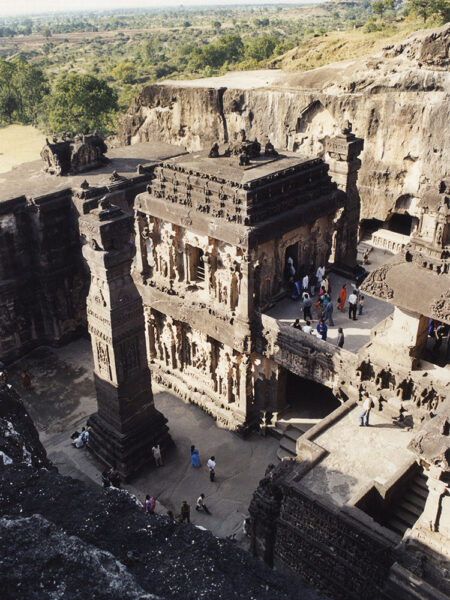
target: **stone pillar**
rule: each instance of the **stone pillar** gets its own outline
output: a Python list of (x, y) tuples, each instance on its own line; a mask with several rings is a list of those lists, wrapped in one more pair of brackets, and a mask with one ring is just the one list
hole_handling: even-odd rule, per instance
[(356, 137), (351, 131), (351, 124), (347, 120), (341, 134), (327, 141), (326, 146), (326, 161), (330, 167), (329, 174), (340, 190), (346, 193), (346, 197), (343, 201), (343, 210), (340, 214), (338, 220), (335, 224), (337, 233), (335, 254), (334, 261), (336, 266), (352, 270), (357, 264), (357, 253), (358, 231), (360, 212), (360, 198), (356, 183), (361, 162), (358, 157), (362, 150), (364, 143), (363, 139)]
[(417, 368), (421, 356), (426, 345), (427, 339), (428, 318), (399, 308), (395, 307), (391, 326), (385, 330), (372, 336), (372, 359), (376, 361), (378, 359), (407, 368), (408, 370)]
[(98, 412), (91, 416), (89, 422), (91, 429), (89, 448), (106, 465), (115, 465), (118, 471), (124, 478), (128, 478), (146, 464), (153, 464), (151, 448), (157, 442), (163, 449), (172, 443), (164, 417), (154, 406), (146, 352), (144, 315), (141, 298), (130, 274), (135, 247), (129, 242), (132, 229), (132, 217), (103, 199), (99, 208), (79, 218), (80, 232), (85, 238), (83, 253), (91, 272), (91, 284), (87, 301), (88, 326), (91, 337), (94, 360), (94, 374), (98, 406)]

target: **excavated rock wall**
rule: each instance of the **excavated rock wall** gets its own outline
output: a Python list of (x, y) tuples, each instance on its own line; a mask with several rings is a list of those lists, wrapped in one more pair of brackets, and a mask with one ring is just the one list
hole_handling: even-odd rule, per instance
[(358, 180), (358, 188), (361, 199), (361, 218), (385, 220), (398, 201), (419, 196), (426, 185), (438, 185), (448, 170), (450, 107), (449, 97), (450, 77), (447, 71), (450, 29), (449, 25), (438, 29), (421, 32), (373, 57), (339, 63), (304, 73), (271, 75), (265, 88), (258, 81), (254, 86), (242, 76), (242, 85), (228, 85), (227, 76), (196, 82), (174, 82), (146, 87), (136, 99), (123, 119), (119, 129), (119, 138), (123, 145), (153, 139), (184, 145), (190, 150), (206, 148), (216, 141), (224, 142), (232, 139), (243, 128), (249, 138), (264, 141), (268, 136), (276, 148), (293, 150), (306, 155), (324, 155), (326, 140), (338, 133), (347, 118), (352, 123), (354, 133), (364, 140), (364, 150), (361, 156), (362, 164)]
[(71, 197), (67, 190), (29, 201), (23, 196), (0, 204), (0, 356), (3, 361), (8, 361), (40, 344), (63, 343), (81, 331), (85, 318), (85, 299), (87, 291), (87, 279), (82, 261), (77, 223), (72, 211)]

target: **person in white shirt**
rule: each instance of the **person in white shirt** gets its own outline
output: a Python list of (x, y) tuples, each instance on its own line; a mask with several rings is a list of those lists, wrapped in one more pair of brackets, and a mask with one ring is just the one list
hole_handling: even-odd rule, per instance
[(350, 293), (349, 300), (349, 319), (357, 320), (356, 315), (358, 298), (355, 292), (353, 291), (351, 295)]
[(307, 275), (305, 275), (302, 280), (302, 285), (303, 291), (306, 291), (306, 293), (309, 289), (309, 276)]
[(208, 508), (204, 502), (205, 497), (204, 493), (201, 493), (197, 500), (196, 505), (196, 510), (199, 511), (203, 511), (207, 514), (211, 514), (211, 513)]
[(369, 420), (370, 412), (374, 405), (373, 401), (372, 400), (368, 394), (366, 392), (365, 397), (363, 404), (363, 410), (359, 417), (360, 425), (361, 426), (369, 426)]
[(318, 286), (320, 288), (321, 283), (325, 272), (325, 267), (319, 266), (317, 269), (316, 274)]
[(215, 478), (215, 469), (216, 465), (215, 458), (214, 456), (211, 456), (207, 463), (207, 467), (209, 470), (210, 477), (210, 481), (212, 481), (213, 482)]
[(303, 326), (302, 331), (308, 334), (311, 334), (312, 330), (312, 328), (311, 324), (309, 320), (307, 320), (305, 326)]

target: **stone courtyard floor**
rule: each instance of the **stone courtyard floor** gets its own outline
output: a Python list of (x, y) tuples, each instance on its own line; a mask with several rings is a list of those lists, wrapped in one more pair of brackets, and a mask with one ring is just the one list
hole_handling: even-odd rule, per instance
[[(178, 515), (182, 500), (186, 499), (191, 506), (191, 520), (194, 524), (205, 527), (221, 538), (235, 534), (242, 543), (242, 521), (248, 514), (248, 507), (252, 496), (269, 463), (277, 463), (276, 453), (279, 441), (271, 437), (264, 438), (255, 434), (245, 441), (228, 431), (218, 428), (214, 420), (194, 405), (184, 403), (176, 397), (153, 386), (155, 405), (166, 417), (175, 446), (164, 458), (164, 466), (157, 469), (152, 467), (142, 473), (129, 484), (123, 486), (142, 500), (148, 492), (158, 499), (157, 512), (165, 513), (168, 508)], [(102, 467), (86, 449), (77, 450), (72, 446), (70, 435), (85, 424), (88, 416), (97, 410), (92, 372), (92, 360), (90, 342), (84, 338), (61, 348), (40, 347), (8, 368), (9, 380), (21, 396), (36, 425), (49, 457), (62, 474), (83, 480), (89, 485), (99, 486)], [(211, 516), (195, 512), (195, 500), (201, 492), (205, 493), (207, 505), (212, 512)], [(211, 455), (215, 455), (217, 464), (216, 481), (211, 484), (205, 463)], [(202, 463), (200, 469), (194, 469), (190, 462), (190, 445), (194, 443), (199, 450)], [(29, 392), (23, 389), (20, 376), (23, 369), (27, 369), (33, 377), (33, 388)]]
[[(357, 315), (357, 321), (350, 320), (348, 316), (348, 298), (351, 292), (351, 285), (354, 281), (343, 277), (335, 273), (330, 273), (331, 289), (331, 295), (334, 305), (333, 318), (335, 326), (328, 325), (328, 336), (327, 341), (332, 344), (337, 344), (338, 326), (343, 328), (345, 340), (344, 348), (354, 353), (370, 341), (370, 332), (372, 328), (393, 313), (394, 305), (365, 295), (365, 303), (362, 315)], [(304, 323), (300, 300), (293, 301), (289, 298), (284, 298), (264, 313), (284, 323), (291, 324), (299, 317), (302, 324)], [(369, 263), (365, 268), (369, 271), (383, 264), (393, 255), (380, 249), (373, 249), (369, 256)], [(344, 314), (337, 309), (337, 299), (343, 283), (347, 283), (347, 300)], [(312, 312), (314, 321), (313, 325), (317, 327), (317, 309), (313, 306)], [(313, 300), (317, 302), (317, 293)]]

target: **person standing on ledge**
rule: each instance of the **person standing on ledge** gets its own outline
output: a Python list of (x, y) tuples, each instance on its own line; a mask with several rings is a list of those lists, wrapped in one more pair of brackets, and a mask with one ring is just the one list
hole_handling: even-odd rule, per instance
[(349, 319), (357, 320), (356, 315), (358, 298), (354, 290), (351, 295), (350, 293), (349, 300)]
[(369, 418), (371, 409), (375, 406), (372, 400), (368, 394), (366, 392), (365, 397), (363, 404), (363, 410), (359, 417), (360, 423), (360, 427), (364, 426), (369, 426)]
[(342, 328), (338, 328), (338, 332), (337, 345), (339, 348), (342, 348), (344, 344), (344, 335), (343, 330)]
[(209, 470), (210, 480), (212, 482), (214, 482), (215, 478), (215, 469), (216, 465), (215, 458), (214, 456), (211, 456), (207, 463), (207, 466)]
[(192, 466), (196, 468), (200, 467), (200, 462), (199, 451), (194, 447), (196, 446), (192, 444), (190, 452), (191, 458), (191, 462)]
[(328, 328), (323, 319), (322, 318), (317, 326), (317, 331), (322, 340), (326, 341), (327, 339), (327, 332)]

